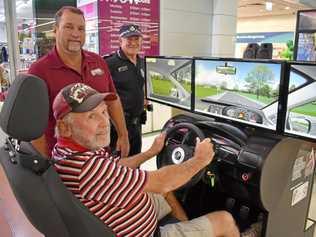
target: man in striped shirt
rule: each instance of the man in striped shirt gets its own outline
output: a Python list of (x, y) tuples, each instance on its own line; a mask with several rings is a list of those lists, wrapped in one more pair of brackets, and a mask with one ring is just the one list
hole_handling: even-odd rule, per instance
[[(110, 125), (106, 102), (117, 98), (114, 93), (100, 93), (88, 86), (80, 83), (69, 85), (60, 91), (53, 102), (53, 112), (57, 122), (56, 127), (57, 143), (53, 151), (53, 158), (56, 162), (55, 167), (65, 185), (93, 213), (112, 229), (119, 236), (137, 236), (141, 237), (152, 236), (157, 228), (157, 221), (171, 211), (177, 213), (180, 220), (185, 220), (186, 216), (175, 201), (169, 205), (161, 194), (166, 194), (178, 188), (187, 182), (200, 170), (210, 163), (213, 157), (213, 150), (209, 138), (197, 143), (193, 157), (179, 165), (172, 165), (164, 167), (156, 171), (148, 172), (139, 169), (140, 164), (158, 154), (164, 146), (165, 134), (160, 134), (155, 140), (150, 149), (145, 152), (123, 159), (113, 156), (107, 147), (110, 141)], [(240, 235), (232, 217), (228, 212), (222, 211), (207, 214), (195, 219), (167, 225), (158, 228), (162, 237), (193, 236), (216, 236), (239, 237)], [(174, 206), (177, 210), (171, 210)]]

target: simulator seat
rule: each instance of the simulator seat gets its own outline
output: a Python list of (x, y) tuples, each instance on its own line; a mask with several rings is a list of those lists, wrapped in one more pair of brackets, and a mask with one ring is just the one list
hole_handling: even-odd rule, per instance
[(97, 237), (115, 236), (111, 230), (88, 210), (72, 193), (67, 190), (52, 166), (49, 161), (41, 156), (32, 146), (30, 141), (40, 137), (46, 128), (48, 119), (49, 103), (48, 95), (46, 85), (44, 81), (31, 75), (24, 74), (18, 76), (11, 86), (0, 115), (0, 124), (2, 129), (8, 136), (5, 145), (0, 148), (0, 236), (5, 237), (13, 236), (34, 237), (40, 236), (55, 237), (70, 237), (74, 236)]

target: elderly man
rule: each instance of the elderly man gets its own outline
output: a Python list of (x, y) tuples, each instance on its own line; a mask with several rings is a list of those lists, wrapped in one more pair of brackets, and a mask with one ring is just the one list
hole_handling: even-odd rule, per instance
[[(82, 82), (102, 92), (114, 92), (116, 91), (107, 66), (103, 59), (99, 55), (82, 49), (85, 41), (85, 21), (83, 13), (80, 9), (74, 7), (64, 6), (55, 14), (55, 25), (54, 30), (56, 37), (56, 46), (47, 54), (31, 65), (29, 73), (38, 76), (46, 82), (50, 98), (51, 105), (55, 97), (60, 90), (71, 83)], [(127, 156), (129, 149), (128, 133), (126, 127), (122, 108), (120, 100), (118, 98), (108, 103), (108, 110), (112, 120), (118, 132), (117, 146), (123, 156)], [(54, 135), (55, 120), (50, 109), (49, 123), (44, 136), (32, 142), (35, 147), (45, 156), (50, 156), (52, 149), (56, 142)]]
[[(129, 136), (130, 148), (130, 156), (141, 152), (142, 141), (141, 138), (141, 124), (146, 121), (141, 121), (147, 113), (144, 110), (144, 65), (143, 59), (138, 55), (141, 49), (142, 41), (142, 34), (138, 25), (132, 24), (125, 24), (120, 27), (119, 36), (120, 47), (113, 55), (107, 56), (103, 56), (108, 65), (118, 94), (122, 102), (125, 118)], [(111, 132), (111, 146), (114, 147), (117, 136), (116, 130), (112, 127)]]
[[(162, 237), (193, 236), (209, 236), (239, 237), (240, 235), (232, 217), (228, 212), (222, 211), (210, 213), (192, 220), (157, 227), (157, 221), (171, 211), (171, 207), (162, 196), (178, 188), (187, 182), (200, 170), (210, 163), (214, 155), (212, 146), (209, 137), (202, 141), (197, 140), (194, 156), (190, 159), (178, 165), (170, 165), (157, 170), (148, 172), (137, 168), (142, 163), (159, 153), (164, 145), (165, 136), (163, 133), (158, 136), (148, 151), (123, 159), (113, 156), (108, 146), (110, 141), (109, 131), (110, 127), (107, 104), (116, 99), (116, 95), (112, 93), (100, 93), (90, 87), (77, 82), (66, 87), (56, 96), (53, 105), (53, 112), (57, 122), (56, 127), (57, 143), (53, 151), (53, 158), (55, 162), (56, 169), (64, 183), (74, 195), (119, 236), (152, 236), (155, 231), (159, 231)], [(241, 236), (256, 236), (251, 234)]]

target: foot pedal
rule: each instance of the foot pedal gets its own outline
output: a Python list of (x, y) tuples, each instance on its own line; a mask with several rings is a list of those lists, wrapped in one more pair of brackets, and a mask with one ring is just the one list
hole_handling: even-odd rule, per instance
[(264, 220), (264, 214), (263, 213), (259, 213), (258, 218), (257, 216), (257, 221), (262, 223)]
[(250, 208), (246, 206), (241, 206), (239, 213), (239, 216), (242, 221), (246, 221), (247, 220), (249, 216)]
[(236, 200), (232, 198), (227, 198), (225, 205), (225, 209), (230, 212), (232, 212), (232, 211), (235, 206)]

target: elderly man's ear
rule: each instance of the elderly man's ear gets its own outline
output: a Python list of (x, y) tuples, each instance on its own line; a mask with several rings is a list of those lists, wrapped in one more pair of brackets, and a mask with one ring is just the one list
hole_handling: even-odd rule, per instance
[(72, 134), (71, 131), (70, 125), (65, 122), (66, 121), (61, 120), (57, 120), (56, 124), (58, 131), (60, 137), (64, 137), (67, 138), (71, 137)]
[(58, 26), (55, 24), (57, 23), (55, 23), (52, 28), (54, 34), (55, 33), (56, 35), (56, 30)]

